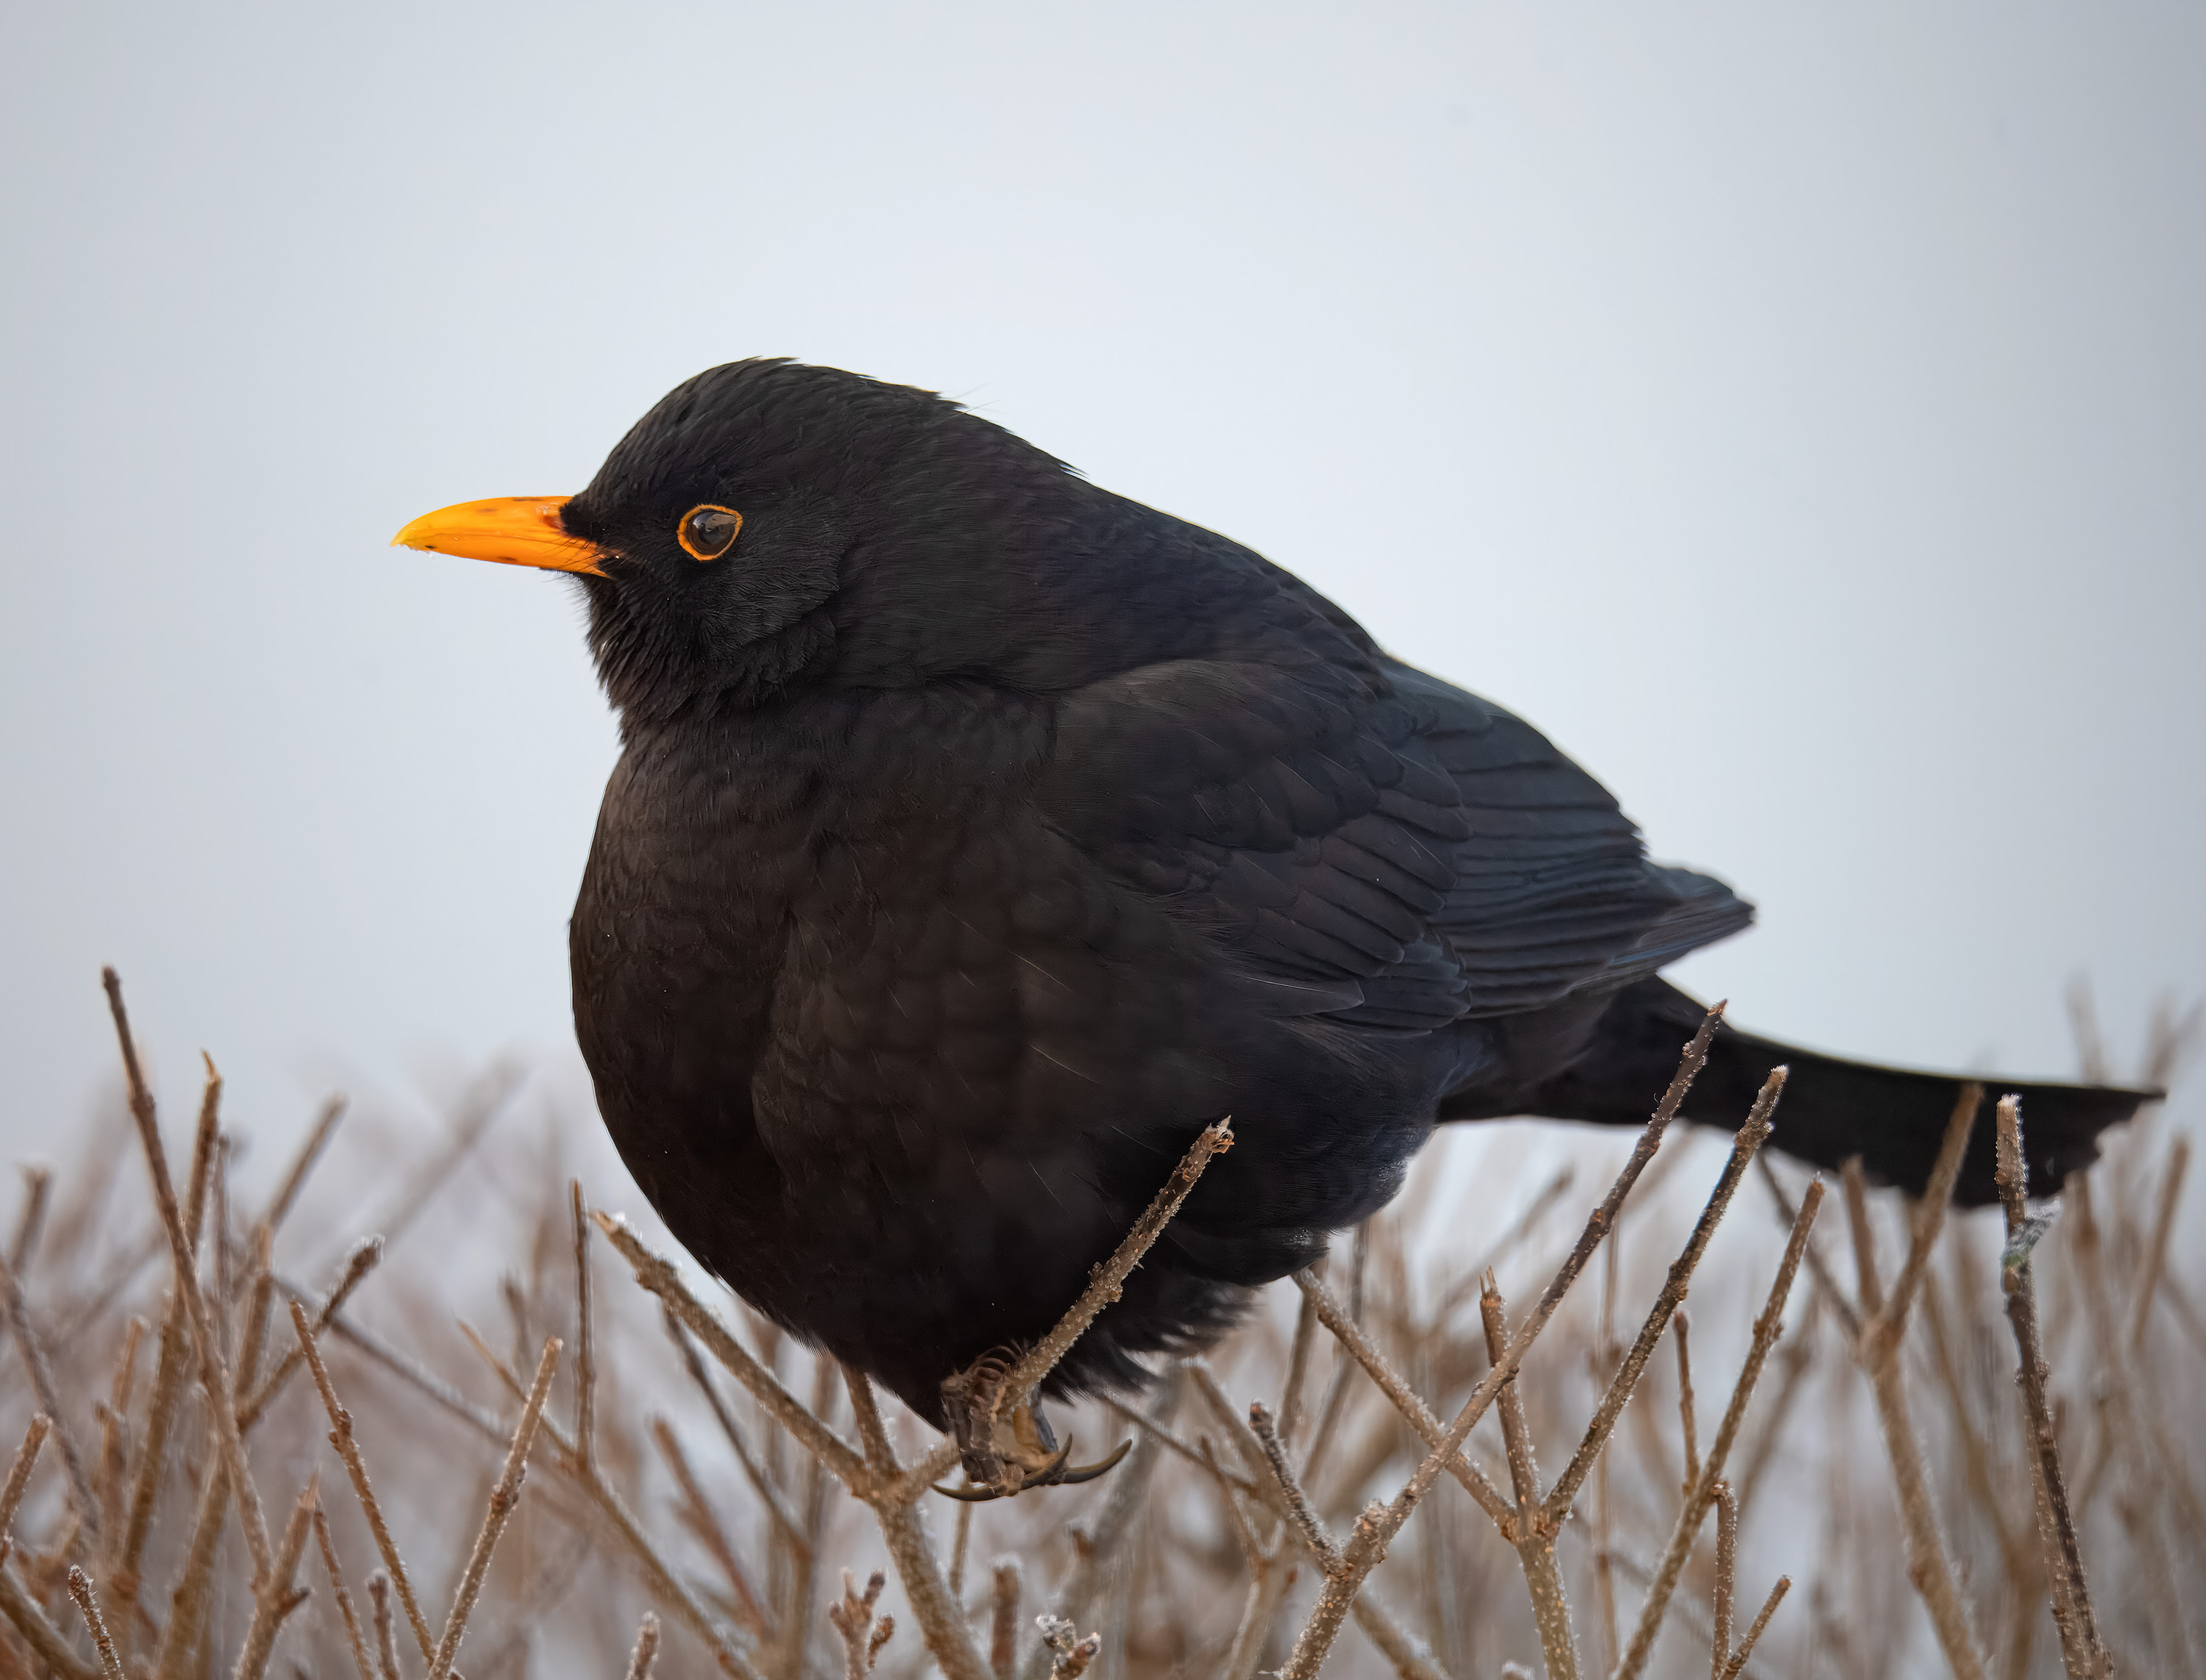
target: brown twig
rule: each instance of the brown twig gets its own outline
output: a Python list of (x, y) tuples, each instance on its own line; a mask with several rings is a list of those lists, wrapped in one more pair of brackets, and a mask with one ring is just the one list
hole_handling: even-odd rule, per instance
[(484, 1519), (428, 1671), (428, 1680), (448, 1680), (488, 1567), (491, 1555), (517, 1503), (531, 1445), (540, 1422), (563, 1344), (558, 1337), (546, 1339), (539, 1365), (503, 1470), (491, 1494)]
[(1821, 1181), (1812, 1183), (1803, 1200), (1763, 1310), (1756, 1321), (1747, 1357), (1716, 1433), (1708, 1447), (1700, 1480), (1679, 1514), (1663, 1556), (1656, 1568), (1637, 1625), (1616, 1671), (1615, 1680), (1632, 1680), (1645, 1669), (1678, 1578), (1714, 1497), (1714, 1484), (1720, 1478), (1767, 1356), (1782, 1333), (1784, 1311), (1824, 1193)]
[(271, 1231), (280, 1230), (347, 1110), (347, 1098), (335, 1093), (325, 1100), (313, 1127), (295, 1153), (259, 1223)]
[(1021, 1356), (997, 1391), (997, 1409), (1028, 1400), (1106, 1307), (1119, 1300), (1124, 1282), (1173, 1218), (1214, 1156), (1233, 1147), (1234, 1140), (1229, 1117), (1200, 1133), (1166, 1182), (1106, 1261), (1093, 1269), (1088, 1288), (1045, 1337)]
[(1941, 1530), (1909, 1405), (1899, 1352), (1910, 1308), (1941, 1231), (1982, 1091), (1973, 1084), (1962, 1088), (1912, 1225), (1909, 1251), (1888, 1300), (1879, 1293), (1874, 1235), (1869, 1225), (1858, 1158), (1846, 1163), (1845, 1184), (1850, 1219), (1854, 1226), (1857, 1266), (1863, 1321), (1856, 1355), (1869, 1378), (1899, 1498), (1911, 1582), (1929, 1611), (1942, 1651), (1958, 1680), (1982, 1680), (1983, 1668), (1969, 1613)]
[(626, 1673), (626, 1680), (650, 1680), (660, 1638), (659, 1620), (654, 1614), (647, 1611), (641, 1617)]
[(8, 1473), (4, 1486), (0, 1486), (0, 1539), (12, 1534), (15, 1516), (22, 1499), (42, 1447), (51, 1429), (51, 1420), (43, 1412), (33, 1415)]
[[(733, 1680), (760, 1680), (754, 1668), (715, 1623), (683, 1581), (673, 1572), (619, 1497), (594, 1469), (585, 1473), (574, 1448), (552, 1418), (540, 1418), (538, 1430), (551, 1445), (556, 1466), (595, 1506), (598, 1512), (641, 1565), (651, 1590), (663, 1606), (674, 1611), (706, 1647), (718, 1666)], [(525, 1401), (528, 1392), (509, 1367), (464, 1320), (460, 1326), (472, 1345), (516, 1399)]]
[(6, 1263), (9, 1269), (21, 1276), (27, 1271), (38, 1244), (48, 1209), (52, 1177), (51, 1171), (43, 1165), (27, 1165), (18, 1168), (24, 1180), (25, 1197), (15, 1229), (6, 1248)]
[(1579, 1445), (1548, 1494), (1543, 1510), (1550, 1527), (1561, 1523), (1636, 1388), (1666, 1327), (1678, 1312), (1696, 1272), (1749, 1166), (1770, 1134), (1786, 1078), (1786, 1069), (1780, 1066), (1767, 1077), (1734, 1140), (1731, 1154), (1685, 1244), (1666, 1274), (1665, 1283), (1623, 1362), (1619, 1365)]
[[(253, 1570), (256, 1588), (273, 1564), (265, 1523), (232, 1409), (224, 1402), (232, 1391), (224, 1361), (223, 1349), (198, 1281), (192, 1246), (169, 1173), (152, 1096), (143, 1078), (122, 1000), (119, 980), (111, 967), (102, 972), (125, 1068), (130, 1106), (152, 1181), (157, 1206), (170, 1240), (175, 1289), (185, 1300), (197, 1342), (201, 1382), (207, 1393)], [(207, 1058), (201, 1129), (218, 1105), (223, 1081), (211, 1060)], [(218, 1245), (226, 1241), (227, 1232), (217, 1230)]]
[[(337, 1282), (313, 1319), (313, 1334), (317, 1339), (327, 1331), (345, 1302), (383, 1258), (385, 1245), (379, 1236), (370, 1236), (355, 1243), (348, 1254)], [(249, 1433), (303, 1364), (306, 1357), (303, 1349), (296, 1344), (287, 1349), (265, 1382), (238, 1409), (238, 1429)], [(285, 1284), (283, 1292), (294, 1301), (300, 1298)], [(271, 1281), (282, 1284), (271, 1272)]]
[(48, 1356), (31, 1323), (25, 1298), (13, 1270), (0, 1263), (0, 1309), (15, 1339), (42, 1412), (49, 1418), (67, 1478), (71, 1508), (88, 1535), (96, 1539), (100, 1532), (100, 1503), (84, 1460), (66, 1423)]
[(1736, 1583), (1739, 1504), (1728, 1481), (1718, 1481), (1714, 1488), (1718, 1537), (1712, 1611), (1712, 1680), (1720, 1680), (1728, 1664), (1732, 1642)]
[(2001, 1266), (2001, 1286), (2019, 1360), (2017, 1376), (2033, 1471), (2034, 1498), (2046, 1571), (2052, 1583), (2054, 1619), (2069, 1680), (2100, 1680), (2111, 1671), (2093, 1612), (2047, 1391), (2049, 1370), (2042, 1354), (2036, 1304), (2026, 1203), (2028, 1168), (2021, 1147), (2019, 1099), (2008, 1095), (1997, 1104), (1997, 1184), (2006, 1219), (2009, 1252)]
[[(1420, 1396), (1399, 1376), (1316, 1275), (1306, 1268), (1292, 1275), (1294, 1283), (1315, 1305), (1319, 1319), (1428, 1446), (1435, 1445), (1444, 1436), (1445, 1427)], [(1505, 1496), (1458, 1451), (1445, 1467), (1513, 1544), (1514, 1511)]]
[(1043, 1641), (1053, 1656), (1050, 1680), (1079, 1680), (1101, 1649), (1101, 1634), (1093, 1632), (1084, 1637), (1077, 1636), (1075, 1624), (1062, 1618), (1045, 1615), (1037, 1618)]
[[(665, 1417), (653, 1417), (649, 1431), (684, 1501), (683, 1520), (715, 1561), (735, 1596), (742, 1622), (763, 1641), (768, 1632), (768, 1619), (731, 1545), (706, 1498), (677, 1436)], [(581, 1457), (578, 1435), (575, 1456)]]
[(1777, 1609), (1792, 1588), (1790, 1576), (1780, 1576), (1774, 1584), (1744, 1638), (1722, 1666), (1718, 1680), (1738, 1680)]
[(2129, 1325), (2127, 1343), (2132, 1356), (2141, 1349), (2152, 1311), (2165, 1271), (2166, 1256), (2191, 1158), (2190, 1139), (2179, 1134), (2171, 1142), (2167, 1165), (2161, 1177), (2161, 1196)]
[(273, 1570), (256, 1598), (253, 1616), (232, 1680), (259, 1680), (266, 1670), (281, 1624), (307, 1594), (294, 1591), (293, 1583), (314, 1513), (319, 1480), (311, 1478), (293, 1510), (277, 1552)]
[(749, 1483), (785, 1543), (801, 1550), (808, 1545), (802, 1529), (781, 1492), (758, 1459), (749, 1440), (706, 1369), (695, 1345), (679, 1319), (662, 1302), (662, 1320), (667, 1333), (682, 1355), (686, 1371), (705, 1397)]
[(372, 1574), (367, 1583), (371, 1601), (379, 1680), (400, 1680), (395, 1637), (394, 1621), (391, 1612), (391, 1579), (386, 1571), (379, 1570)]
[(1700, 1459), (1690, 1354), (1690, 1316), (1681, 1306), (1675, 1314), (1672, 1323), (1678, 1378), (1678, 1403), (1685, 1468), (1680, 1493), (1689, 1496), (1700, 1474)]
[(996, 1680), (1010, 1680), (1015, 1671), (1023, 1576), (1020, 1564), (1015, 1557), (999, 1559), (992, 1569), (989, 1667)]
[(351, 1415), (340, 1402), (315, 1343), (311, 1325), (301, 1305), (295, 1299), (289, 1304), (295, 1331), (332, 1426), (328, 1438), (347, 1470), (379, 1550), (425, 1661), (432, 1661), (436, 1645), (419, 1605), (396, 1546), (375, 1495), (355, 1437)]
[(689, 1290), (673, 1265), (646, 1248), (622, 1216), (593, 1208), (590, 1217), (635, 1271), (638, 1284), (657, 1296), (703, 1345), (802, 1446), (854, 1491), (867, 1484), (865, 1460), (780, 1385)]
[(10, 1562), (0, 1552), (0, 1611), (13, 1625), (40, 1661), (62, 1680), (101, 1680), (102, 1670), (85, 1662), (71, 1647), (66, 1637), (23, 1588)]
[(569, 1181), (577, 1312), (575, 1445), (579, 1462), (586, 1469), (594, 1467), (596, 1369), (593, 1325), (593, 1287), (588, 1248), (590, 1226), (587, 1216), (588, 1211), (579, 1178)]
[(104, 1680), (127, 1680), (122, 1663), (98, 1606), (89, 1577), (81, 1568), (72, 1564), (68, 1571), (67, 1582), (69, 1595), (78, 1606), (96, 1644)]
[[(1531, 1602), (1549, 1680), (1575, 1680), (1580, 1669), (1571, 1611), (1554, 1549), (1559, 1524), (1547, 1520), (1538, 1469), (1518, 1384), (1512, 1380), (1502, 1388), (1497, 1401), (1516, 1504), (1515, 1545)], [(1488, 1358), (1497, 1359), (1507, 1349), (1505, 1305), (1489, 1272), (1480, 1298), (1482, 1321)]]
[(324, 1511), (317, 1498), (312, 1508), (312, 1524), (333, 1597), (354, 1658), (359, 1680), (378, 1680), (353, 1600), (349, 1593)]
[(1391, 1541), (1516, 1369), (1600, 1244), (1613, 1230), (1622, 1205), (1658, 1148), (1706, 1054), (1724, 1005), (1712, 1007), (1684, 1051), (1678, 1069), (1610, 1190), (1591, 1216), (1573, 1248), (1499, 1359), (1473, 1391), (1443, 1436), (1390, 1504), (1367, 1506), (1343, 1552), (1345, 1569), (1327, 1579), (1282, 1671), (1282, 1680), (1314, 1680), (1365, 1580)]

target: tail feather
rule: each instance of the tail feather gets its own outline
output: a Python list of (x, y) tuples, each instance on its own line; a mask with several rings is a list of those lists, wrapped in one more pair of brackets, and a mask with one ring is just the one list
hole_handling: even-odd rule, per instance
[[(1851, 1062), (1745, 1034), (1721, 1026), (1681, 1111), (1685, 1118), (1730, 1127), (1738, 1124), (1770, 1070), (1783, 1063), (1791, 1070), (1771, 1137), (1772, 1146), (1804, 1160), (1833, 1170), (1858, 1154), (1870, 1179), (1922, 1194), (1965, 1078)], [(1637, 983), (1619, 994), (1596, 1032), (1592, 1047), (1571, 1070), (1542, 1085), (1525, 1109), (1547, 1117), (1642, 1125), (1674, 1071), (1680, 1050), (1706, 1013), (1703, 1006), (1659, 978)], [(2020, 1098), (2030, 1194), (2046, 1196), (2097, 1158), (2099, 1133), (2128, 1118), (2161, 1093), (1985, 1077), (1978, 1081), (1988, 1093), (1964, 1159), (1954, 1199), (1964, 1206), (1995, 1201), (1993, 1102), (2010, 1093)]]

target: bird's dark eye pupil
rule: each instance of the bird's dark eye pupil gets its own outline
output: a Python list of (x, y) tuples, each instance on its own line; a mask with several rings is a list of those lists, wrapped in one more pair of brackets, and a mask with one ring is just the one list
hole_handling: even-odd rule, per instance
[(730, 509), (707, 505), (695, 508), (684, 515), (677, 532), (682, 547), (694, 557), (702, 562), (717, 558), (731, 546), (742, 526), (741, 515)]

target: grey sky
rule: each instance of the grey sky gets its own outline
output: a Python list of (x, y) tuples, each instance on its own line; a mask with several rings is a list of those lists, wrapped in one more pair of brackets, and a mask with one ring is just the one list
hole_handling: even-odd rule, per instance
[(569, 491), (666, 385), (716, 360), (785, 353), (951, 391), (1118, 489), (1247, 541), (1333, 593), (1398, 652), (1525, 712), (1616, 789), (1659, 854), (1723, 874), (1762, 906), (1762, 926), (1678, 973), (1763, 1029), (1891, 1058), (2065, 1071), (2062, 984), (2088, 968), (2126, 1047), (2157, 992), (2206, 993), (2206, 682), (2198, 657), (2206, 539), (2206, 11), (2179, 5), (1580, 6), (18, 6), (7, 23), (0, 448), (9, 525), (0, 631), (0, 1020), (9, 1092), (0, 1140), (21, 1149), (70, 1123), (110, 1063), (96, 968), (118, 962), (176, 1098), (200, 1045), (216, 1051), (248, 1123), (288, 1128), (325, 1086), (519, 1045), (570, 1058), (563, 929), (614, 743), (561, 581), (384, 546), (407, 518), (462, 497)]

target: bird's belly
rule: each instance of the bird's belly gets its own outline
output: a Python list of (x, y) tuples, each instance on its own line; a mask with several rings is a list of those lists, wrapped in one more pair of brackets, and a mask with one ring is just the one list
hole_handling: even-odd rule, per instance
[(991, 1348), (1037, 1336), (1070, 1302), (1206, 1122), (1231, 1113), (1241, 1145), (1216, 1165), (1094, 1355), (1101, 1367), (1217, 1314), (1219, 1287), (1277, 1277), (1314, 1255), (1323, 1235), (1384, 1200), (1432, 1121), (1433, 1076), (1412, 1052), (1374, 1056), (1345, 1028), (1252, 1015), (1207, 938), (1018, 812), (968, 810), (876, 835), (791, 833), (775, 847), (736, 828), (645, 844), (602, 828), (571, 929), (577, 1028), (608, 1127), (629, 1167), (680, 1241), (754, 1306), (925, 1403), (940, 1377)]

